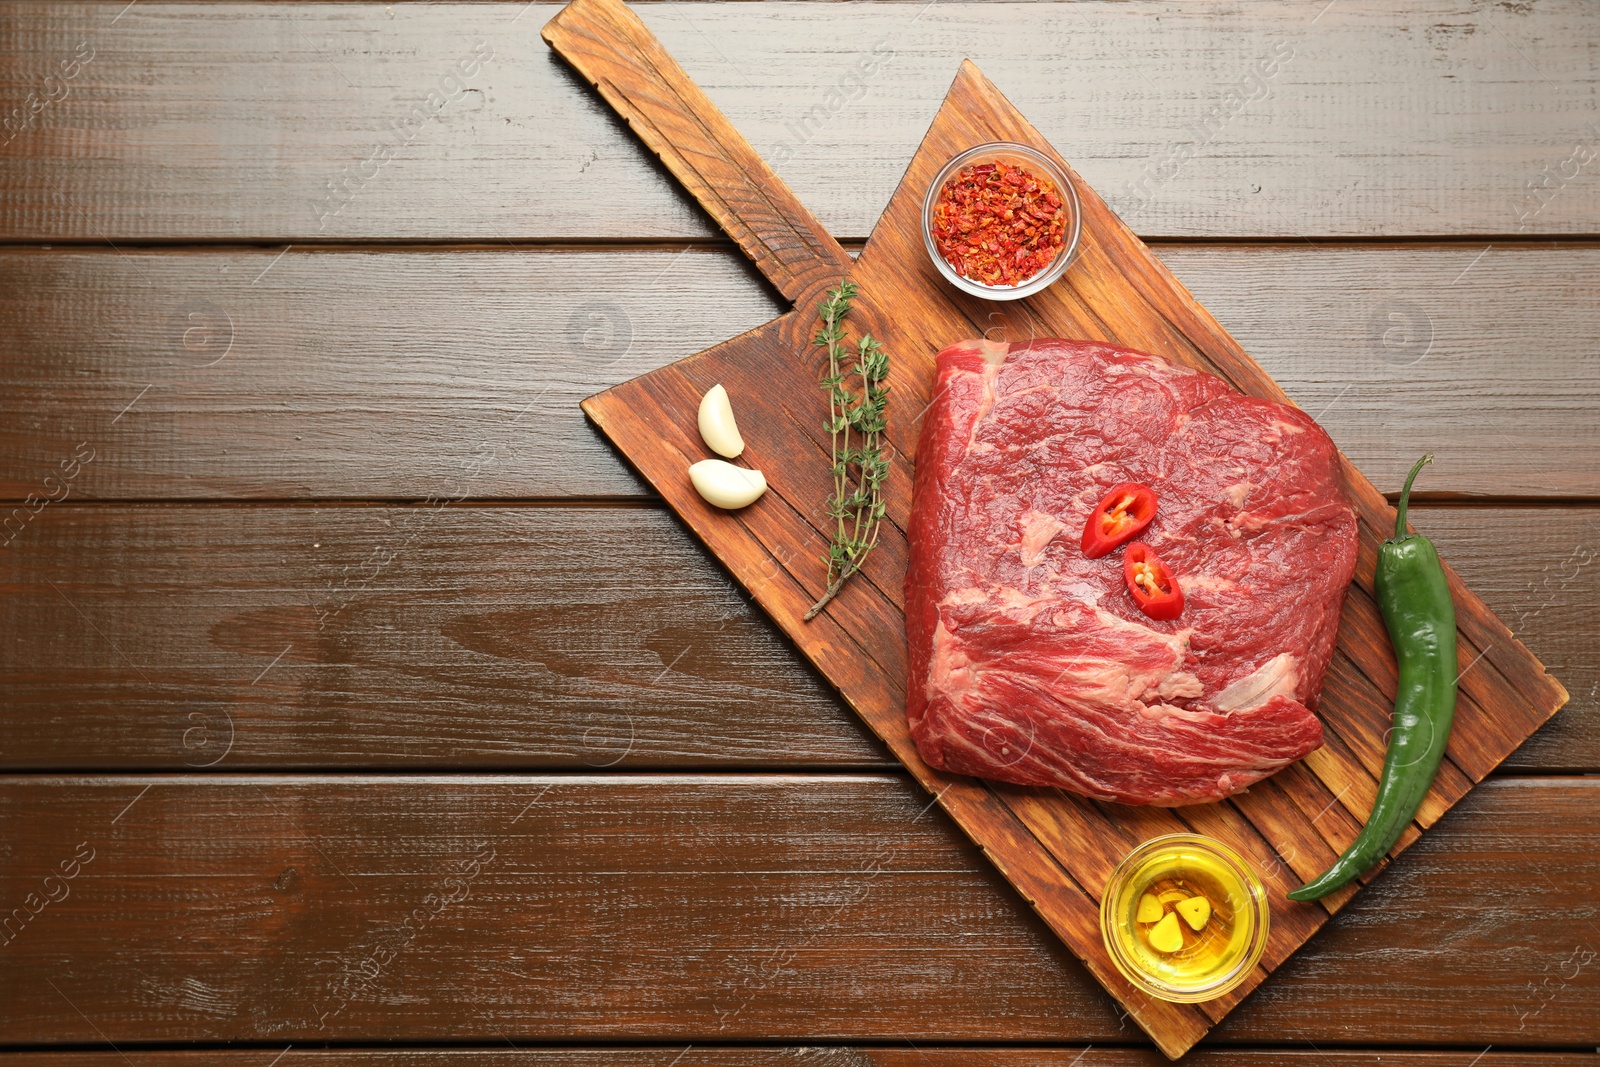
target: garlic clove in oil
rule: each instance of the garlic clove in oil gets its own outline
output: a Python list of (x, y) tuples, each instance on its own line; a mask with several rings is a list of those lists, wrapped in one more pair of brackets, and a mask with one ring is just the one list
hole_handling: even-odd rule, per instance
[(720, 455), (730, 459), (738, 457), (746, 446), (738, 429), (726, 389), (719, 382), (705, 393), (700, 403), (698, 411), (698, 424), (700, 433), (707, 446)]
[(690, 465), (689, 472), (691, 482), (702, 497), (715, 506), (730, 510), (742, 508), (752, 503), (766, 491), (767, 483), (761, 471), (740, 467), (722, 460), (703, 460)]
[(1199, 932), (1204, 928), (1212, 913), (1212, 908), (1209, 900), (1203, 896), (1194, 896), (1179, 902), (1175, 905), (1175, 910), (1195, 932)]
[(1183, 937), (1177, 912), (1171, 912), (1166, 914), (1147, 934), (1149, 944), (1154, 949), (1164, 954), (1171, 954), (1183, 948)]

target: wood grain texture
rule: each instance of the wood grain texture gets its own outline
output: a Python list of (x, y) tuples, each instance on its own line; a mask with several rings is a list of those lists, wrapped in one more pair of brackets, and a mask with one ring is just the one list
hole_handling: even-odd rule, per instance
[[(283, 1045), (313, 1041), (630, 1042), (844, 1041), (993, 1041), (997, 1023), (1014, 1042), (1097, 1044), (1136, 1039), (1111, 1002), (921, 790), (903, 776), (192, 776), (0, 779), (0, 824), (6, 828), (0, 895), (8, 914), (86, 841), (93, 859), (0, 948), (0, 1042), (250, 1041)], [(1600, 779), (1496, 779), (1476, 791), (1239, 1009), (1215, 1038), (1237, 1043), (1416, 1044), (1455, 1047), (1458, 1067), (1488, 1044), (1595, 1046), (1600, 980), (1591, 888), (1600, 876)]]
[[(606, 9), (604, 21), (569, 17), (565, 8), (546, 23), (540, 35), (585, 77), (729, 237), (733, 239), (788, 302), (813, 303), (850, 264), (849, 256), (738, 132), (728, 123), (632, 10), (616, 4)], [(618, 50), (616, 41), (626, 39), (633, 47)]]
[[(906, 670), (901, 593), (909, 499), (908, 468), (920, 412), (926, 409), (933, 354), (953, 337), (1003, 327), (1010, 335), (1086, 337), (1126, 344), (1220, 376), (1246, 393), (1282, 401), (1288, 397), (1079, 178), (1085, 234), (1074, 268), (1056, 285), (1020, 304), (995, 306), (960, 295), (943, 283), (921, 249), (920, 205), (931, 176), (956, 152), (990, 140), (1018, 141), (1050, 153), (1052, 148), (970, 62), (965, 62), (900, 186), (850, 273), (861, 292), (855, 328), (873, 333), (894, 356), (886, 446), (901, 458), (884, 490), (889, 518), (874, 556), (823, 618), (802, 623), (800, 608), (822, 590), (820, 567), (795, 563), (820, 556), (826, 523), (815, 507), (827, 495), (819, 461), (827, 448), (816, 428), (817, 402), (803, 399), (816, 373), (796, 358), (813, 322), (809, 309), (796, 310), (765, 327), (586, 400), (583, 408), (813, 662), (1166, 1054), (1180, 1057), (1310, 937), (1359, 888), (1355, 885), (1307, 906), (1287, 900), (1286, 893), (1321, 871), (1355, 836), (1372, 802), (1395, 683), (1392, 653), (1370, 592), (1377, 543), (1392, 525), (1392, 511), (1369, 481), (1345, 462), (1345, 487), (1362, 525), (1362, 551), (1340, 625), (1339, 655), (1355, 669), (1331, 672), (1319, 708), (1330, 742), (1289, 775), (1221, 802), (1175, 811), (1116, 812), (1061, 791), (1023, 790), (936, 772), (920, 761), (902, 714)], [(1147, 837), (1188, 829), (1214, 836), (1236, 847), (1262, 875), (1274, 918), (1262, 962), (1233, 992), (1196, 1007), (1152, 1001), (1112, 967), (1100, 939), (1096, 912), (1116, 855)], [(1394, 856), (1566, 703), (1567, 693), (1452, 573), (1460, 636), (1461, 696), (1447, 760)], [(739, 513), (720, 513), (685, 486), (682, 471), (700, 451), (698, 436), (674, 424), (669, 412), (688, 409), (717, 381), (756, 401), (764, 441), (743, 453), (745, 463), (780, 475), (763, 500)], [(562, 17), (603, 27), (616, 0), (575, 0)]]
[(10, 637), (0, 648), (1, 763), (13, 767), (482, 767), (885, 766), (887, 754), (667, 514), (639, 508), (91, 507), (48, 508), (0, 558)]
[[(1467, 7), (1445, 0), (1394, 6), (1375, 0), (1343, 0), (1319, 16), (1323, 4), (1253, 0), (1227, 5), (941, 3), (924, 10), (899, 3), (852, 4), (848, 17), (804, 3), (642, 4), (638, 14), (832, 234), (864, 237), (888, 200), (961, 55), (977, 61), (1141, 234), (1161, 236), (1368, 236), (1600, 232), (1593, 163), (1572, 171), (1574, 148), (1595, 145), (1596, 27), (1585, 0)], [(1, 153), (0, 238), (34, 240), (476, 238), (705, 237), (712, 231), (704, 217), (537, 38), (552, 5), (153, 3), (11, 3), (0, 18), (0, 103), (9, 114), (83, 41), (95, 57)], [(1251, 82), (1253, 65), (1280, 46), (1294, 57), (1272, 80)], [(480, 41), (493, 52), (474, 75), (446, 81)], [(890, 59), (863, 79), (856, 69), (878, 49)]]
[[(392, 767), (667, 768), (888, 767), (896, 761), (665, 511), (654, 508), (82, 507), (69, 503), (47, 508), (0, 557), (11, 637), (0, 649), (1, 766), (13, 769)], [(1600, 593), (1600, 510), (1421, 507), (1413, 521), (1573, 692), (1573, 703), (1507, 760), (1506, 769), (1600, 771), (1600, 650), (1592, 640), (1591, 610)]]
[[(1157, 1067), (1168, 1062), (1155, 1051), (1097, 1046), (1035, 1047), (931, 1046), (909, 1040), (903, 1049), (872, 1046), (727, 1047), (598, 1048), (319, 1050), (288, 1049), (278, 1067), (611, 1067), (944, 1067)], [(1461, 1053), (1436, 1051), (1230, 1048), (1216, 1051), (1196, 1050), (1183, 1060), (1192, 1067), (1374, 1067), (1381, 1062), (1392, 1067), (1462, 1067)], [(214, 1064), (261, 1067), (264, 1050), (129, 1051), (8, 1053), (7, 1062), (18, 1067), (108, 1067), (125, 1063), (137, 1067), (191, 1067)], [(1479, 1067), (1594, 1067), (1596, 1054), (1581, 1052), (1489, 1052), (1478, 1061)]]
[[(299, 249), (0, 253), (0, 496), (23, 500), (83, 441), (98, 452), (71, 486), (71, 499), (371, 497), (417, 499), (435, 493), (486, 498), (641, 496), (649, 490), (582, 419), (581, 398), (758, 326), (783, 310), (748, 267), (724, 247), (650, 251), (303, 251)], [(1600, 246), (1491, 247), (1451, 244), (1311, 247), (1300, 245), (1167, 245), (1156, 249), (1163, 261), (1300, 405), (1318, 417), (1347, 455), (1381, 487), (1395, 491), (1416, 454), (1431, 449), (1440, 457), (1423, 488), (1438, 493), (1549, 497), (1600, 497), (1600, 308)]]

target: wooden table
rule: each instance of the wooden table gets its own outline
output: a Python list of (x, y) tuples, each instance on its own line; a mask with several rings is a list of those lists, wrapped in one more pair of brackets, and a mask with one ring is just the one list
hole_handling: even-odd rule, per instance
[[(0, 10), (0, 589), (0, 1046), (13, 1064), (694, 1065), (792, 1063), (1133, 1065), (1165, 1061), (584, 422), (578, 399), (768, 320), (781, 304), (587, 88), (537, 38), (548, 4), (49, 2)], [(1256, 1067), (1370, 1063), (1498, 1067), (1594, 1062), (1600, 1031), (1600, 341), (1600, 13), (1584, 0), (1179, 4), (692, 2), (639, 5), (642, 18), (834, 234), (859, 247), (965, 54), (972, 57), (1377, 484), (1390, 490), (1419, 450), (1439, 453), (1414, 520), (1572, 692), (1572, 703), (1212, 1034), (1190, 1061)]]

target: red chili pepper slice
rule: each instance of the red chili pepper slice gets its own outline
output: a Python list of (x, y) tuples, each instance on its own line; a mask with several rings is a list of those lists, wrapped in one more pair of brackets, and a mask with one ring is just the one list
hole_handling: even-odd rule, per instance
[(1184, 608), (1184, 598), (1171, 570), (1147, 544), (1135, 542), (1127, 546), (1124, 556), (1124, 577), (1129, 590), (1142, 612), (1150, 618), (1158, 620), (1170, 620), (1179, 616)]
[(1155, 494), (1150, 488), (1138, 483), (1124, 483), (1116, 486), (1104, 496), (1089, 518), (1084, 529), (1081, 543), (1084, 554), (1090, 559), (1102, 557), (1138, 535), (1147, 527), (1154, 517), (1157, 505)]

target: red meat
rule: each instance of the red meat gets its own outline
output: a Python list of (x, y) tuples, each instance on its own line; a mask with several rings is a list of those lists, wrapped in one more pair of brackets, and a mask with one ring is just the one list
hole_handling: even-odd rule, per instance
[[(933, 401), (925, 414), (917, 456), (905, 601), (910, 659), (908, 718), (920, 754), (937, 768), (1029, 785), (1056, 786), (1100, 800), (1173, 806), (1211, 801), (1236, 793), (1321, 745), (1323, 731), (1313, 709), (1334, 647), (1340, 608), (1356, 562), (1357, 520), (1341, 489), (1339, 454), (1324, 431), (1295, 407), (1239, 394), (1220, 379), (1144, 353), (1101, 343), (1045, 339), (1019, 345), (966, 340), (939, 353)], [(1159, 497), (1156, 518), (1140, 538), (1173, 568), (1186, 599), (1183, 614), (1169, 622), (1143, 616), (1124, 584), (1121, 550), (1091, 561), (1079, 546), (1084, 523), (1107, 489), (1124, 481), (1149, 485)]]

